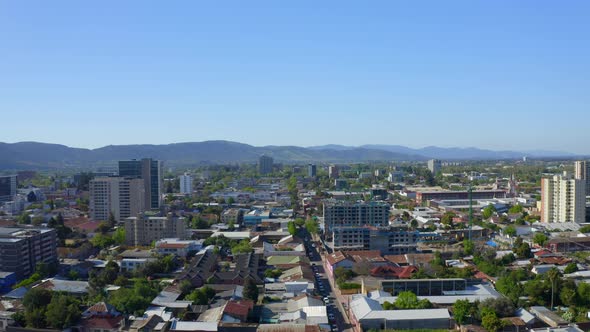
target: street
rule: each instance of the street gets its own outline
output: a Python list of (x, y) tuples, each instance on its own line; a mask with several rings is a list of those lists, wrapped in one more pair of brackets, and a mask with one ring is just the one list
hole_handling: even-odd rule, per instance
[(348, 317), (345, 312), (342, 302), (345, 301), (344, 297), (338, 297), (335, 291), (332, 283), (325, 272), (323, 262), (323, 258), (318, 251), (318, 244), (313, 242), (307, 232), (305, 232), (304, 240), (307, 253), (316, 281), (316, 288), (318, 292), (324, 299), (324, 301), (328, 300), (326, 304), (329, 321), (333, 331), (353, 332), (352, 326), (349, 321)]

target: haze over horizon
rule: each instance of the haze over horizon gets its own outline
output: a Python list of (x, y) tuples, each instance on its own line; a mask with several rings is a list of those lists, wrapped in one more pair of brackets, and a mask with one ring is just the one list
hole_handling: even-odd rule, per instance
[(37, 141), (86, 148), (128, 144), (159, 144), (213, 140), (229, 140), (258, 146), (275, 145), (317, 146), (327, 144), (353, 145), (388, 144), (419, 148), (427, 146), (464, 147), (511, 151), (552, 150), (589, 155), (590, 96), (587, 92), (590, 63), (590, 46), (587, 42), (590, 4), (581, 2), (569, 5), (545, 1), (446, 2), (408, 3), (374, 2), (370, 5), (329, 1), (320, 3), (236, 2), (217, 3), (177, 2), (173, 6), (140, 1), (88, 3), (72, 1), (4, 3), (0, 16), (0, 109), (3, 125), (0, 142)]

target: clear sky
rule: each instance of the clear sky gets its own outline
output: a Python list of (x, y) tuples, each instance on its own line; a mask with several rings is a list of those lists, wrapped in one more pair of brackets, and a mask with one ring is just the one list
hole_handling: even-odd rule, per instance
[(0, 142), (39, 141), (93, 148), (110, 144), (163, 143), (225, 139), (257, 145), (396, 144), (418, 147), (434, 145), (520, 150), (540, 149), (590, 153), (590, 1), (473, 1), (241, 1), (40, 1), (12, 0), (0, 4)]

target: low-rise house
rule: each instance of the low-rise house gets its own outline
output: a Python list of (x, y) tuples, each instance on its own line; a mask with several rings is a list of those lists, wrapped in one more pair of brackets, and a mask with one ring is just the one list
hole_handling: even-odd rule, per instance
[(150, 315), (150, 316), (138, 318), (134, 319), (131, 323), (128, 330), (130, 332), (165, 332), (168, 325), (168, 323), (163, 321), (161, 317), (157, 315)]
[(113, 317), (121, 315), (115, 308), (115, 307), (105, 302), (99, 302), (87, 308), (81, 315), (83, 318), (98, 317)]
[(362, 295), (354, 295), (349, 306), (349, 317), (352, 324), (359, 330), (377, 329), (381, 330), (385, 329), (396, 330), (423, 329), (443, 329), (447, 330), (452, 328), (451, 317), (447, 309), (426, 309), (404, 310), (384, 310), (379, 302)]
[(170, 326), (169, 331), (174, 332), (218, 332), (218, 324), (215, 322), (209, 322), (195, 321), (197, 322), (190, 321), (186, 321), (172, 320)]
[(202, 249), (204, 240), (181, 240), (176, 238), (174, 239), (163, 239), (156, 242), (156, 252), (161, 255), (168, 255), (170, 254), (185, 258), (190, 253), (196, 253)]
[(304, 265), (309, 265), (309, 258), (302, 256), (268, 256), (266, 262), (268, 266), (273, 266), (280, 269), (289, 269), (297, 266)]
[(43, 280), (39, 285), (33, 286), (41, 288), (56, 292), (62, 292), (67, 293), (73, 295), (80, 296), (84, 295), (88, 293), (89, 285), (87, 281), (80, 281), (64, 280), (51, 278)]
[(120, 268), (122, 272), (131, 272), (136, 270), (142, 267), (146, 264), (153, 259), (147, 258), (124, 258), (119, 262)]

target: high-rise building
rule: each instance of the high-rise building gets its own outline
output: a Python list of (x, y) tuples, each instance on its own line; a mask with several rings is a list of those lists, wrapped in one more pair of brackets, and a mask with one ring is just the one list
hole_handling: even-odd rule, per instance
[(180, 183), (180, 193), (186, 195), (191, 195), (193, 191), (192, 183), (192, 179), (193, 180), (191, 175), (187, 173), (185, 173), (179, 177)]
[(324, 216), (325, 230), (326, 234), (330, 234), (334, 227), (345, 226), (389, 226), (390, 205), (384, 202), (373, 201), (367, 202), (354, 202), (334, 200), (330, 200), (325, 200), (323, 208)]
[(438, 174), (437, 173), (441, 171), (442, 165), (442, 164), (441, 160), (436, 159), (432, 159), (428, 161), (428, 168), (434, 176)]
[(14, 272), (19, 280), (26, 278), (35, 272), (36, 267), (38, 263), (47, 263), (49, 264), (57, 262), (57, 233), (55, 229), (47, 228), (0, 228), (0, 271), (10, 272)]
[(182, 240), (186, 239), (186, 219), (183, 217), (170, 216), (162, 217), (140, 215), (138, 216), (130, 217), (125, 219), (125, 226), (126, 244), (132, 246), (144, 246), (149, 245), (154, 241), (166, 238), (174, 238)]
[(143, 179), (135, 178), (113, 177), (99, 177), (90, 181), (90, 203), (89, 207), (91, 219), (105, 221), (109, 219), (110, 212), (112, 213), (117, 221), (123, 220), (123, 219), (145, 211), (145, 183)]
[(314, 164), (308, 164), (308, 177), (316, 177), (317, 175), (317, 166)]
[(14, 201), (17, 191), (17, 175), (9, 175), (7, 176), (0, 176), (0, 202)]
[(585, 222), (585, 214), (586, 212), (585, 201), (586, 194), (585, 181), (573, 178), (565, 172), (563, 175), (558, 175), (548, 178), (543, 178), (541, 182), (541, 222), (574, 222), (581, 223)]
[(330, 165), (328, 168), (328, 174), (329, 178), (337, 178), (339, 175), (339, 171), (337, 166), (335, 165)]
[(590, 162), (586, 161), (576, 161), (575, 164), (575, 179), (582, 180), (585, 182), (585, 194), (586, 196), (590, 196)]
[(260, 175), (264, 175), (272, 173), (273, 167), (273, 158), (265, 155), (261, 155), (259, 159), (259, 163), (258, 165)]
[(139, 160), (131, 160), (119, 161), (119, 177), (139, 178), (144, 180), (145, 193), (144, 204), (146, 209), (159, 209), (162, 203), (163, 179), (163, 169), (160, 161), (154, 160), (150, 158), (146, 158)]

